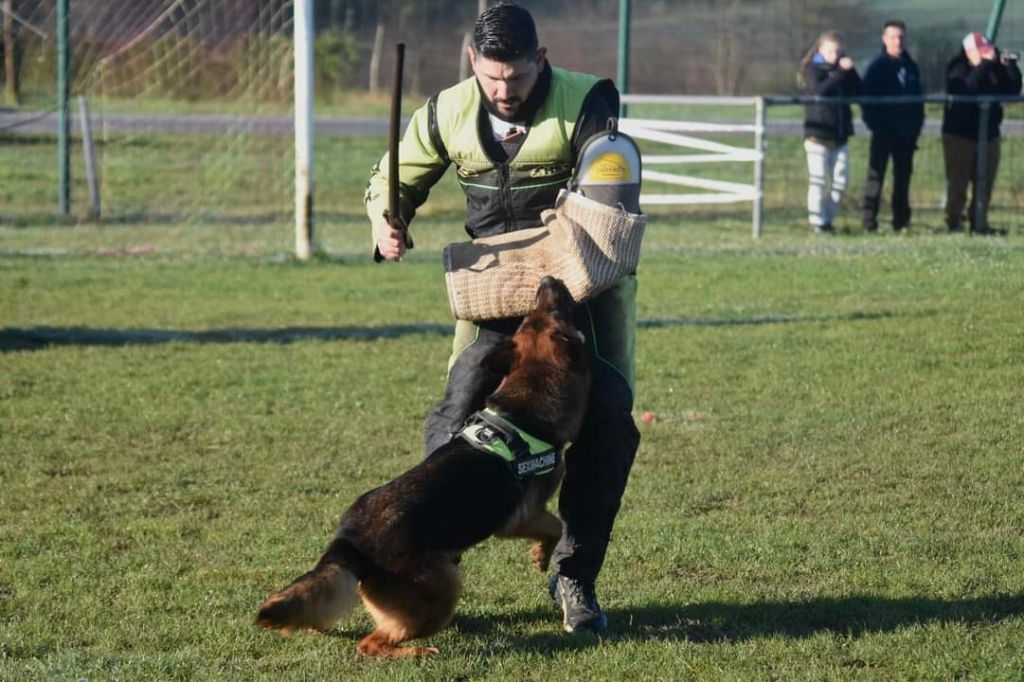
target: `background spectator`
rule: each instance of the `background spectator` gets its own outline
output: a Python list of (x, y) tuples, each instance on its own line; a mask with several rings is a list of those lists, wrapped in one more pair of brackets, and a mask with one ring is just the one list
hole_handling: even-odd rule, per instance
[[(1000, 160), (1000, 125), (1003, 118), (1003, 106), (997, 102), (990, 105), (987, 134), (986, 179), (984, 196), (979, 198), (977, 188), (977, 157), (980, 105), (972, 103), (955, 103), (947, 105), (944, 114), (942, 132), (947, 185), (946, 220), (950, 231), (961, 231), (967, 186), (970, 182), (972, 194), (968, 216), (973, 233), (988, 234), (993, 232), (987, 222), (975, 224), (977, 201), (983, 202), (983, 215), (986, 215)], [(1020, 94), (1022, 79), (1016, 55), (1001, 54), (981, 32), (971, 32), (963, 39), (961, 51), (948, 63), (946, 77), (947, 94), (985, 95), (1002, 94)]]
[[(804, 133), (809, 175), (808, 208), (810, 225), (816, 233), (831, 233), (848, 181), (848, 138), (853, 135), (853, 122), (851, 108), (848, 104), (808, 104), (805, 108)], [(843, 54), (843, 36), (835, 31), (828, 31), (821, 34), (813, 46), (803, 57), (798, 77), (806, 94), (830, 97), (850, 96), (860, 93), (862, 84), (851, 59)]]
[[(877, 230), (877, 216), (889, 156), (893, 159), (892, 224), (895, 231), (905, 230), (910, 222), (909, 186), (913, 168), (913, 157), (924, 120), (924, 104), (920, 103), (891, 105), (862, 105), (863, 120), (871, 132), (869, 164), (862, 206), (862, 224), (865, 231)], [(905, 48), (906, 27), (902, 21), (889, 21), (884, 26), (882, 36), (883, 50), (869, 63), (864, 78), (864, 94), (872, 96), (922, 95), (923, 90), (918, 67)]]

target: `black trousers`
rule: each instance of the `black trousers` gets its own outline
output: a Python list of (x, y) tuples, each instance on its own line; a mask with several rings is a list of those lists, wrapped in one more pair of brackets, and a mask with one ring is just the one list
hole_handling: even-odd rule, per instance
[[(575, 324), (584, 334), (594, 359), (592, 389), (581, 433), (566, 454), (566, 473), (559, 496), (558, 509), (563, 522), (563, 535), (554, 552), (552, 563), (557, 573), (586, 582), (594, 582), (602, 566), (640, 437), (632, 417), (633, 399), (632, 387), (635, 323), (635, 278), (629, 277), (594, 299), (576, 307)], [(482, 408), (485, 398), (496, 389), (501, 377), (489, 372), (480, 365), (490, 351), (516, 330), (519, 320), (500, 320), (476, 325), (463, 322), (458, 323), (445, 396), (427, 416), (424, 429), (426, 452), (428, 456), (460, 429), (469, 415)]]
[(913, 166), (913, 156), (917, 146), (917, 138), (872, 134), (870, 142), (869, 164), (862, 205), (862, 227), (867, 230), (877, 230), (877, 220), (882, 190), (889, 158), (893, 159), (892, 215), (892, 227), (897, 230), (908, 226), (911, 218), (911, 208), (909, 202), (909, 189)]

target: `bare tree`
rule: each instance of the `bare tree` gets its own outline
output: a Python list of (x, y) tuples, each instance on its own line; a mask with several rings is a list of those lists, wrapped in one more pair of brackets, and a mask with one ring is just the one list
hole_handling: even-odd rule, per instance
[(384, 43), (385, 25), (383, 21), (379, 19), (376, 28), (371, 56), (369, 64), (369, 81), (368, 88), (371, 93), (376, 93), (381, 90), (380, 81), (380, 69)]
[(4, 0), (0, 8), (0, 21), (3, 27), (3, 48), (5, 68), (5, 98), (8, 103), (17, 106), (20, 101), (20, 96), (18, 84), (17, 57), (17, 50), (14, 33), (14, 0)]
[[(466, 31), (463, 36), (460, 52), (459, 65), (460, 63), (459, 74), (459, 82), (469, 77), (470, 71), (470, 64), (467, 50), (472, 41), (472, 35), (471, 31)], [(487, 0), (478, 0), (477, 17), (487, 9), (488, 4)]]
[(717, 95), (734, 95), (738, 93), (744, 76), (746, 56), (745, 39), (740, 8), (740, 0), (720, 0), (717, 4), (717, 36), (713, 50), (713, 74)]

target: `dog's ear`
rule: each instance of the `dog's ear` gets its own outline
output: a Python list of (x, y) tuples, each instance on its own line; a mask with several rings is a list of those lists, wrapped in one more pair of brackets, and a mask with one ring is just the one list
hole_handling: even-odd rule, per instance
[(574, 329), (570, 332), (561, 329), (556, 333), (560, 338), (572, 345), (576, 345), (581, 346), (585, 344), (585, 337), (583, 333), (577, 329)]
[(482, 367), (491, 373), (502, 376), (506, 375), (510, 371), (515, 354), (515, 342), (510, 338), (505, 340), (493, 349), (490, 352), (481, 362)]
[(587, 349), (587, 339), (581, 331), (577, 329), (563, 329), (555, 332), (555, 335), (561, 343), (571, 364), (575, 367), (580, 367), (585, 363), (589, 363), (589, 353)]
[(586, 340), (584, 335), (581, 331), (574, 329), (570, 330), (561, 329), (556, 332), (556, 337), (560, 339), (565, 345), (568, 356), (574, 364), (584, 359), (586, 355)]

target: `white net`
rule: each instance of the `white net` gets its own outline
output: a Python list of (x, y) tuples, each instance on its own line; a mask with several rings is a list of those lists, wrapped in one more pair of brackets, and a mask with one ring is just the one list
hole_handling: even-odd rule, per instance
[[(92, 105), (104, 223), (273, 224), (287, 245), (293, 210), (292, 73), (292, 0), (71, 0), (73, 94), (86, 94)], [(801, 55), (822, 28), (839, 28), (846, 34), (848, 51), (861, 71), (879, 51), (881, 22), (895, 18), (907, 21), (909, 49), (919, 63), (926, 93), (945, 92), (944, 68), (966, 30), (985, 29), (995, 0), (970, 4), (953, 0), (866, 2), (854, 0), (709, 0), (699, 3), (675, 0), (633, 4), (632, 92), (653, 94), (784, 95), (797, 93), (795, 74)], [(366, 234), (360, 199), (370, 166), (384, 151), (386, 100), (365, 93), (373, 84), (386, 86), (391, 66), (387, 50), (373, 69), (375, 37), (382, 43), (407, 42), (406, 107), (422, 103), (428, 94), (453, 83), (459, 71), (460, 44), (480, 4), (463, 0), (380, 2), (376, 0), (317, 0), (316, 71), (318, 95), (316, 225), (351, 225)], [(53, 224), (56, 204), (55, 136), (55, 0), (13, 0), (21, 93), (19, 107), (0, 108), (0, 167), (12, 170), (0, 178), (0, 224)], [(648, 189), (680, 195), (672, 183), (684, 185), (694, 204), (652, 208), (686, 216), (735, 214), (737, 225), (746, 220), (752, 171), (744, 155), (753, 145), (750, 110), (708, 105), (689, 107), (631, 106), (630, 117), (668, 122), (679, 136), (706, 138), (693, 156), (715, 157), (713, 165), (694, 158), (653, 168)], [(520, 1), (536, 18), (541, 39), (555, 65), (611, 77), (616, 73), (617, 0)], [(771, 107), (768, 114), (765, 216), (768, 221), (793, 226), (802, 221), (807, 187), (801, 124), (803, 107)], [(1022, 226), (1024, 155), (1024, 104), (1006, 106), (1001, 161), (993, 202), (1003, 225)], [(911, 191), (922, 225), (940, 226), (944, 187), (940, 104), (929, 107)], [(996, 44), (1009, 51), (1024, 52), (1024, 2), (1009, 2), (1003, 13)], [(846, 216), (854, 216), (865, 173), (868, 137), (861, 128), (851, 144), (852, 171)], [(89, 209), (78, 140), (72, 147), (72, 210), (77, 218)], [(462, 198), (437, 191), (419, 216), (446, 210), (454, 223), (462, 219)], [(682, 155), (677, 146), (645, 139), (645, 155)], [(709, 199), (739, 201), (708, 206)]]
[[(292, 138), (293, 56), (291, 0), (76, 0), (70, 3), (72, 96), (84, 95), (90, 108), (104, 223), (145, 222), (161, 223), (290, 221), (291, 215), (294, 159)], [(22, 107), (45, 114), (55, 109), (56, 0), (21, 0), (17, 4)], [(79, 102), (73, 98), (73, 213), (86, 214), (88, 198), (78, 137), (81, 131)], [(8, 134), (27, 147), (30, 134), (40, 134), (38, 148), (48, 144), (56, 123), (52, 115), (46, 120), (13, 120)], [(40, 157), (40, 172), (51, 173), (41, 153), (24, 158)]]
[[(160, 221), (287, 220), (291, 199), (293, 160), (290, 121), (292, 94), (292, 8), (289, 0), (272, 3), (240, 0), (164, 0), (160, 2), (122, 2), (108, 3), (81, 25), (86, 34), (77, 43), (91, 53), (79, 55), (87, 70), (81, 78), (81, 88), (95, 104), (101, 148), (100, 173), (104, 213)], [(106, 21), (103, 15), (118, 12), (125, 18)], [(163, 154), (169, 163), (159, 163)]]

